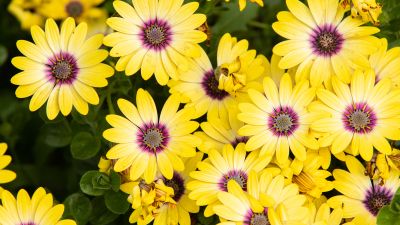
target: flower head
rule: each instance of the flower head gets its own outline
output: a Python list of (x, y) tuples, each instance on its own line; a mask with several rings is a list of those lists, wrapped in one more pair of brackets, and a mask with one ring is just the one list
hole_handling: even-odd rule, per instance
[(17, 41), (17, 47), (24, 56), (17, 56), (12, 59), (13, 65), (22, 71), (11, 78), (12, 83), (19, 86), (16, 91), (17, 98), (24, 98), (32, 96), (29, 107), (30, 111), (37, 111), (47, 100), (47, 108), (46, 106), (47, 117), (51, 120), (55, 118), (60, 112), (65, 116), (71, 113), (73, 107), (80, 113), (85, 115), (89, 112), (88, 103), (93, 104), (99, 104), (99, 98), (93, 87), (105, 87), (108, 83), (106, 79), (114, 74), (113, 68), (101, 62), (109, 56), (107, 51), (99, 48), (102, 43), (103, 35), (98, 34), (86, 40), (87, 27), (86, 23), (82, 23), (76, 26), (73, 18), (68, 18), (63, 24), (60, 31), (57, 25), (53, 19), (47, 19), (44, 32), (38, 25), (31, 28), (31, 32), (34, 43), (23, 40)]
[[(12, 181), (16, 178), (16, 176), (15, 172), (5, 169), (4, 168), (8, 166), (11, 161), (11, 157), (9, 155), (5, 155), (5, 153), (7, 149), (7, 144), (5, 143), (0, 143), (0, 174), (1, 172), (0, 179), (0, 184), (8, 183)], [(0, 194), (3, 189), (0, 186)]]
[(107, 24), (116, 31), (108, 36), (104, 39), (104, 44), (111, 47), (110, 55), (114, 57), (120, 57), (116, 66), (116, 70), (121, 71), (125, 71), (126, 75), (133, 75), (141, 68), (141, 74), (143, 79), (148, 80), (154, 73), (158, 83), (163, 85), (167, 84), (169, 77), (176, 78), (178, 68), (186, 71), (189, 67), (189, 58), (200, 56), (201, 47), (197, 44), (206, 40), (207, 34), (195, 29), (202, 25), (206, 20), (206, 16), (202, 14), (194, 14), (200, 3), (194, 2), (182, 5), (182, 1), (171, 2), (167, 0), (134, 0), (131, 5), (123, 1), (114, 1), (113, 4), (116, 11), (122, 17), (112, 17), (107, 20)]

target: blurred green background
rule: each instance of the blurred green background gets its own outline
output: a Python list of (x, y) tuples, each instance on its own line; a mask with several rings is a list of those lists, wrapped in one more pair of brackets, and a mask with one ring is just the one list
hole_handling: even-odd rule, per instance
[[(82, 224), (128, 224), (128, 217), (131, 211), (122, 216), (118, 216), (128, 210), (128, 205), (107, 201), (107, 196), (113, 199), (126, 197), (112, 192), (112, 179), (108, 177), (100, 177), (99, 184), (104, 190), (100, 196), (96, 197), (82, 194), (79, 183), (83, 174), (90, 170), (97, 170), (97, 164), (100, 156), (104, 154), (110, 146), (101, 136), (103, 130), (107, 128), (104, 116), (114, 110), (116, 99), (122, 97), (134, 101), (134, 94), (139, 87), (147, 88), (156, 100), (159, 110), (168, 95), (168, 87), (161, 87), (152, 79), (147, 82), (143, 82), (140, 76), (127, 77), (121, 73), (117, 73), (109, 79), (110, 83), (108, 87), (98, 90), (101, 101), (99, 105), (91, 107), (89, 115), (84, 117), (75, 112), (66, 118), (59, 116), (53, 121), (47, 120), (43, 106), (38, 112), (30, 112), (28, 108), (30, 99), (16, 99), (14, 92), (17, 87), (10, 83), (10, 78), (19, 71), (11, 65), (11, 58), (20, 54), (15, 45), (17, 40), (23, 39), (31, 41), (30, 33), (20, 29), (20, 23), (6, 10), (10, 0), (0, 0), (0, 142), (6, 142), (9, 146), (7, 153), (12, 156), (12, 162), (9, 168), (17, 173), (17, 180), (2, 186), (15, 194), (19, 188), (26, 188), (31, 194), (38, 187), (44, 187), (54, 194), (57, 200), (62, 202), (70, 195), (66, 203), (66, 216), (75, 218)], [(240, 12), (236, 1), (228, 3), (216, 0), (206, 1), (200, 1), (201, 5), (199, 11), (206, 14), (211, 31), (211, 40), (202, 44), (214, 63), (219, 38), (228, 31), (240, 39), (244, 38), (249, 40), (250, 47), (270, 58), (272, 46), (282, 40), (273, 32), (271, 25), (276, 19), (277, 12), (285, 9), (285, 3), (281, 0), (265, 0), (265, 5), (262, 9), (255, 4), (249, 3), (244, 11)], [(382, 2), (384, 11), (380, 18), (382, 31), (378, 36), (387, 38), (391, 47), (400, 45), (400, 2), (396, 0), (386, 0)], [(207, 219), (200, 214), (193, 216), (193, 224), (216, 224), (215, 217)], [(111, 0), (107, 0), (100, 6), (106, 8), (111, 16), (114, 13)], [(110, 58), (108, 63), (114, 63), (115, 59)]]

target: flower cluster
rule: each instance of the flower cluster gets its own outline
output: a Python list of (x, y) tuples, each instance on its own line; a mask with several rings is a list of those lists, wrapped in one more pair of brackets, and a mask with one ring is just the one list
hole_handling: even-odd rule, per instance
[[(400, 48), (388, 49), (387, 40), (374, 37), (380, 30), (365, 23), (369, 21), (377, 25), (381, 6), (373, 1), (308, 0), (306, 5), (298, 0), (286, 0), (288, 11), (279, 12), (271, 28), (286, 40), (275, 45), (270, 59), (251, 48), (248, 40), (241, 40), (228, 33), (220, 36), (215, 63), (200, 45), (208, 36), (199, 28), (206, 23), (206, 15), (197, 12), (200, 3), (163, 0), (133, 0), (131, 4), (124, 1), (113, 1), (115, 15), (107, 19), (107, 24), (113, 31), (105, 37), (101, 34), (87, 38), (88, 27), (85, 22), (80, 23), (86, 14), (79, 11), (97, 5), (100, 1), (63, 1), (69, 14), (46, 10), (50, 5), (37, 8), (55, 14), (47, 16), (59, 19), (69, 16), (59, 28), (53, 19), (46, 20), (44, 30), (36, 25), (31, 27), (32, 41), (17, 41), (17, 47), (24, 56), (15, 57), (11, 63), (22, 71), (11, 78), (13, 84), (18, 85), (16, 96), (20, 98), (32, 97), (29, 106), (30, 111), (36, 111), (45, 104), (48, 119), (52, 120), (61, 114), (66, 117), (74, 110), (83, 115), (88, 114), (90, 105), (99, 104), (99, 96), (95, 89), (106, 87), (114, 71), (129, 76), (139, 73), (145, 82), (154, 75), (156, 83), (169, 89), (170, 95), (161, 110), (157, 110), (154, 91), (139, 88), (134, 92), (135, 104), (129, 95), (116, 101), (119, 111), (112, 110), (105, 118), (110, 127), (101, 133), (111, 146), (99, 164), (100, 172), (116, 171), (122, 178), (121, 190), (129, 195), (128, 200), (133, 210), (128, 222), (140, 224), (193, 224), (190, 213), (198, 213), (203, 206), (205, 216), (218, 215), (221, 225), (236, 224), (254, 225), (285, 224), (373, 225), (381, 208), (390, 204), (400, 184), (400, 151), (393, 148), (393, 142), (400, 140)], [(3, 191), (0, 218), (11, 224), (51, 224), (76, 224), (71, 221), (60, 221), (62, 207), (58, 205), (51, 209), (51, 195), (38, 188), (31, 200), (25, 191), (20, 191), (16, 201), (8, 191)], [(24, 205), (44, 203), (48, 212)], [(8, 182), (16, 176), (11, 173), (3, 171)], [(245, 1), (239, 0), (240, 10), (245, 7)], [(262, 6), (263, 1), (251, 0)], [(102, 45), (110, 47), (109, 53)]]

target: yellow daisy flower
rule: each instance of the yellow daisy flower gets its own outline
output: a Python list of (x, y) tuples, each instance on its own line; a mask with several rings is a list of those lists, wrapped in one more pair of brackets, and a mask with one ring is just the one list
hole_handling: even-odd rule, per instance
[(31, 199), (29, 195), (23, 188), (19, 191), (16, 199), (9, 191), (5, 190), (2, 192), (1, 197), (2, 202), (0, 206), (0, 220), (2, 224), (7, 225), (15, 224), (38, 225), (47, 225), (51, 224), (58, 225), (76, 225), (76, 222), (72, 220), (61, 220), (64, 210), (64, 204), (58, 204), (53, 207), (53, 197), (50, 193), (46, 194), (45, 188), (38, 188), (33, 195)]
[(314, 203), (310, 203), (308, 208), (310, 213), (309, 212), (310, 217), (306, 220), (306, 224), (311, 225), (319, 225), (323, 224), (330, 225), (352, 225), (354, 224), (350, 222), (348, 223), (344, 223), (342, 222), (343, 216), (343, 210), (340, 208), (335, 209), (331, 210), (328, 204), (324, 203), (317, 207)]
[(349, 172), (339, 169), (335, 169), (333, 172), (335, 189), (336, 189), (344, 195), (335, 196), (328, 200), (328, 204), (335, 208), (343, 206), (343, 218), (354, 218), (352, 222), (355, 224), (366, 225), (376, 225), (376, 217), (380, 209), (384, 206), (390, 204), (391, 201), (395, 193), (400, 186), (399, 172), (392, 171), (385, 183), (381, 185), (378, 180), (372, 180), (364, 174), (365, 170), (364, 166), (354, 157), (348, 155), (346, 158), (346, 165)]
[[(388, 178), (391, 170), (394, 170), (400, 173), (400, 150), (396, 149), (393, 148), (392, 152), (389, 154), (381, 154), (381, 153), (376, 155), (376, 160), (372, 166), (374, 168), (371, 168), (374, 173), (373, 175), (377, 176), (383, 179), (383, 182)], [(367, 171), (369, 165), (367, 161)]]
[(75, 23), (72, 18), (68, 18), (63, 24), (60, 31), (53, 19), (47, 19), (44, 32), (38, 25), (31, 28), (31, 33), (35, 44), (24, 40), (20, 40), (16, 43), (18, 48), (24, 56), (13, 57), (12, 62), (14, 66), (23, 71), (15, 75), (11, 79), (12, 84), (19, 85), (16, 91), (17, 98), (25, 98), (33, 95), (28, 108), (32, 111), (36, 111), (47, 101), (47, 116), (51, 121), (61, 112), (64, 116), (69, 115), (73, 107), (80, 113), (84, 115), (88, 113), (88, 103), (95, 105), (99, 103), (99, 98), (93, 87), (105, 87), (108, 83), (106, 78), (112, 76), (114, 72), (113, 68), (101, 62), (108, 57), (108, 52), (103, 49), (98, 49), (102, 43), (103, 35), (99, 34), (85, 40), (87, 28), (86, 23), (82, 23), (75, 27)]
[(208, 151), (208, 158), (197, 164), (199, 171), (190, 172), (190, 176), (195, 180), (188, 182), (187, 188), (192, 191), (188, 194), (190, 199), (196, 200), (196, 204), (201, 206), (206, 205), (205, 215), (208, 216), (214, 214), (212, 207), (218, 202), (217, 195), (220, 192), (227, 192), (227, 184), (230, 180), (234, 180), (246, 191), (248, 174), (251, 170), (255, 170), (257, 172), (261, 171), (267, 165), (269, 161), (262, 157), (259, 157), (258, 151), (251, 152), (247, 157), (243, 142), (234, 149), (230, 144), (225, 145), (222, 151), (212, 150)]
[[(0, 143), (0, 184), (8, 183), (12, 181), (16, 178), (16, 176), (15, 172), (5, 169), (4, 168), (8, 166), (10, 164), (11, 160), (11, 156), (7, 155), (4, 155), (7, 149), (7, 144), (5, 143)], [(0, 195), (3, 189), (0, 186)]]
[(41, 25), (44, 23), (44, 19), (45, 19), (43, 15), (39, 14), (39, 10), (42, 5), (42, 0), (12, 0), (8, 6), (8, 11), (18, 19), (21, 24), (21, 28), (25, 30), (29, 30), (33, 25)]
[(312, 198), (320, 198), (323, 192), (327, 192), (333, 189), (333, 185), (332, 182), (326, 179), (331, 176), (330, 172), (321, 168), (322, 164), (322, 160), (320, 156), (314, 151), (308, 151), (306, 159), (304, 162), (297, 162), (301, 165), (296, 166), (301, 168), (300, 171), (294, 171), (294, 174), (292, 178), (292, 182), (298, 185), (300, 193), (306, 194)]
[(256, 56), (256, 50), (248, 50), (248, 40), (238, 40), (227, 33), (220, 40), (217, 52), (217, 66), (214, 70), (206, 53), (202, 49), (199, 57), (191, 61), (189, 70), (180, 72), (178, 81), (171, 80), (169, 83), (171, 93), (180, 93), (183, 97), (182, 101), (189, 100), (188, 106), (194, 106), (198, 117), (207, 113), (213, 116), (222, 118), (227, 116), (229, 109), (236, 106), (236, 102), (247, 100), (247, 91), (249, 88), (262, 89), (259, 81), (264, 70), (263, 60), (261, 55)]
[(335, 75), (345, 82), (349, 84), (352, 69), (361, 69), (369, 67), (367, 56), (377, 50), (378, 39), (370, 35), (377, 33), (379, 29), (375, 27), (361, 26), (364, 22), (362, 20), (354, 19), (350, 16), (343, 19), (344, 11), (337, 0), (317, 1), (308, 1), (309, 8), (298, 0), (285, 0), (289, 11), (280, 12), (277, 16), (278, 22), (273, 23), (272, 27), (278, 34), (288, 39), (276, 45), (273, 49), (274, 53), (283, 57), (279, 64), (280, 68), (290, 68), (298, 65), (297, 76), (305, 76), (309, 79), (312, 86), (318, 86), (323, 82), (328, 83), (332, 75)]
[(297, 84), (292, 89), (292, 81), (289, 75), (285, 74), (281, 79), (279, 89), (272, 79), (269, 77), (264, 78), (263, 84), (264, 88), (264, 94), (254, 90), (247, 91), (252, 102), (250, 103), (240, 103), (239, 108), (241, 112), (238, 116), (239, 120), (243, 121), (246, 125), (239, 129), (239, 134), (245, 136), (249, 136), (249, 140), (246, 144), (246, 150), (251, 151), (261, 147), (260, 155), (271, 158), (276, 154), (276, 159), (280, 164), (288, 160), (290, 149), (298, 160), (303, 161), (306, 159), (306, 147), (313, 149), (318, 149), (318, 144), (314, 137), (309, 134), (309, 127), (312, 121), (315, 120), (315, 114), (309, 113), (306, 108), (315, 97), (315, 88), (309, 88), (308, 81), (303, 81)]
[(185, 225), (191, 225), (190, 213), (195, 213), (199, 212), (199, 207), (194, 200), (188, 199), (188, 191), (186, 187), (188, 182), (193, 179), (189, 178), (189, 173), (196, 170), (197, 164), (203, 158), (203, 153), (197, 152), (196, 156), (191, 158), (187, 158), (184, 162), (185, 166), (185, 170), (181, 172), (175, 171), (172, 179), (167, 179), (163, 178), (165, 185), (169, 187), (173, 188), (174, 192), (173, 198), (176, 204), (165, 204), (161, 206), (159, 212), (154, 221), (154, 225), (176, 224)]
[(285, 185), (283, 176), (279, 175), (275, 177), (268, 173), (264, 173), (258, 178), (257, 173), (253, 171), (249, 173), (248, 194), (244, 192), (240, 186), (236, 183), (231, 181), (228, 184), (228, 192), (222, 192), (218, 193), (218, 198), (222, 204), (214, 206), (214, 210), (221, 220), (226, 222), (218, 223), (221, 225), (235, 224), (252, 225), (285, 224), (302, 224), (302, 222), (308, 215), (308, 209), (303, 206), (306, 200), (304, 196), (298, 194), (297, 186), (294, 184)]
[(378, 18), (382, 12), (382, 7), (380, 3), (376, 3), (376, 1), (374, 0), (341, 0), (340, 2), (341, 6), (345, 8), (347, 10), (351, 9), (351, 14), (353, 18), (360, 18), (365, 22), (370, 22), (376, 26), (380, 25)]
[(231, 144), (234, 148), (240, 143), (245, 143), (249, 139), (245, 136), (241, 136), (237, 133), (238, 129), (245, 124), (237, 119), (238, 110), (236, 107), (232, 107), (228, 113), (228, 117), (224, 117), (218, 118), (219, 117), (208, 116), (207, 122), (203, 122), (200, 126), (202, 130), (195, 133), (202, 141), (202, 144), (198, 147), (201, 152), (207, 153), (211, 149), (222, 150), (225, 144)]
[(110, 52), (111, 57), (120, 57), (116, 66), (117, 71), (125, 71), (126, 75), (134, 75), (140, 68), (143, 80), (148, 80), (154, 73), (158, 83), (162, 85), (166, 85), (170, 76), (173, 78), (177, 78), (177, 68), (184, 70), (189, 69), (189, 65), (188, 58), (199, 56), (201, 47), (197, 44), (207, 39), (207, 34), (195, 29), (202, 25), (206, 20), (205, 14), (193, 14), (199, 6), (199, 2), (193, 2), (183, 5), (183, 1), (155, 0), (132, 0), (133, 7), (124, 1), (114, 1), (113, 4), (116, 11), (122, 17), (112, 17), (107, 20), (107, 24), (117, 32), (108, 35), (104, 40), (104, 44), (108, 46), (113, 47)]
[(43, 3), (38, 9), (41, 14), (49, 18), (52, 18), (56, 20), (62, 20), (70, 17), (74, 18), (78, 22), (86, 22), (88, 25), (88, 31), (87, 36), (90, 37), (95, 34), (101, 33), (105, 34), (107, 30), (106, 20), (108, 17), (108, 13), (104, 8), (96, 7), (101, 4), (105, 0), (48, 0)]
[(159, 118), (154, 100), (148, 92), (142, 89), (138, 89), (136, 96), (136, 101), (137, 107), (128, 101), (120, 98), (117, 103), (121, 111), (125, 117), (114, 115), (109, 115), (105, 118), (113, 128), (104, 131), (103, 136), (107, 141), (118, 143), (107, 152), (107, 158), (117, 160), (114, 166), (114, 170), (118, 172), (122, 171), (130, 167), (130, 176), (131, 180), (136, 180), (142, 176), (149, 183), (154, 181), (158, 170), (162, 175), (168, 179), (172, 179), (174, 171), (183, 171), (185, 167), (181, 157), (191, 157), (195, 156), (196, 148), (199, 144), (200, 140), (191, 133), (197, 129), (199, 124), (191, 119), (194, 113), (194, 108), (185, 108), (178, 111), (179, 105), (179, 96), (173, 95), (169, 97), (164, 106)]
[(369, 60), (371, 67), (375, 72), (376, 76), (376, 80), (378, 81), (384, 78), (388, 78), (392, 80), (393, 84), (398, 87), (400, 84), (400, 47), (395, 47), (388, 50), (388, 44), (387, 39), (383, 38), (379, 40), (380, 46), (378, 50), (374, 53), (370, 55)]
[(348, 152), (353, 155), (361, 155), (364, 160), (368, 161), (372, 158), (374, 146), (380, 153), (389, 154), (392, 148), (386, 139), (400, 140), (400, 120), (397, 116), (400, 114), (399, 97), (399, 90), (393, 89), (392, 83), (389, 79), (385, 78), (375, 84), (375, 76), (373, 70), (368, 70), (365, 74), (360, 71), (356, 71), (353, 76), (350, 87), (346, 84), (335, 78), (332, 79), (333, 92), (323, 89), (317, 90), (317, 96), (321, 102), (313, 107), (312, 111), (326, 112), (328, 116), (315, 120), (311, 127), (318, 132), (322, 132), (325, 134), (319, 140), (320, 145), (323, 147), (331, 146), (331, 153), (336, 154), (342, 152), (348, 148)]

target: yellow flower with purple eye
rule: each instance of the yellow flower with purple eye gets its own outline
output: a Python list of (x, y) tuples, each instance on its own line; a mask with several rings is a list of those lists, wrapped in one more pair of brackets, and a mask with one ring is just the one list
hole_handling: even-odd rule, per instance
[(29, 106), (30, 111), (36, 111), (47, 101), (46, 111), (47, 117), (51, 120), (55, 118), (60, 112), (65, 116), (69, 115), (74, 107), (81, 114), (86, 115), (89, 109), (88, 103), (95, 105), (99, 103), (99, 98), (94, 87), (104, 87), (108, 85), (107, 78), (113, 75), (114, 71), (112, 67), (102, 63), (108, 56), (108, 52), (103, 49), (99, 49), (102, 43), (103, 35), (99, 34), (86, 39), (87, 29), (86, 23), (82, 23), (75, 27), (75, 20), (69, 17), (63, 24), (60, 30), (53, 19), (47, 19), (44, 32), (39, 26), (32, 26), (31, 32), (34, 43), (20, 39), (17, 43), (18, 48), (24, 56), (17, 56), (12, 59), (13, 65), (22, 71), (11, 78), (12, 84), (19, 85), (15, 93), (18, 98), (24, 98), (32, 96)]
[(367, 56), (377, 50), (378, 44), (378, 39), (370, 35), (380, 32), (378, 28), (367, 26), (361, 26), (364, 22), (361, 20), (350, 17), (352, 16), (344, 17), (344, 9), (340, 6), (338, 0), (316, 1), (308, 1), (308, 7), (298, 0), (285, 0), (289, 11), (283, 11), (277, 14), (278, 21), (272, 24), (273, 29), (280, 35), (288, 39), (277, 44), (273, 49), (273, 53), (283, 57), (278, 65), (283, 69), (288, 69), (298, 66), (296, 73), (296, 77), (304, 77), (309, 80), (312, 86), (318, 86), (329, 81), (332, 76), (336, 76), (346, 83), (350, 83), (351, 73), (354, 69), (369, 68)]
[(208, 35), (196, 29), (202, 25), (206, 20), (206, 16), (202, 14), (195, 13), (200, 4), (196, 2), (192, 2), (182, 5), (183, 1), (153, 0), (134, 0), (131, 5), (123, 1), (114, 1), (113, 4), (116, 11), (122, 17), (112, 17), (107, 20), (107, 24), (116, 31), (107, 36), (104, 40), (104, 44), (111, 47), (110, 55), (113, 57), (120, 57), (116, 65), (116, 71), (125, 71), (126, 75), (133, 75), (140, 69), (143, 80), (148, 80), (154, 73), (156, 79), (159, 84), (163, 85), (167, 84), (169, 77), (176, 78), (178, 68), (184, 70), (189, 69), (189, 58), (196, 57), (200, 55), (201, 48), (198, 44), (206, 40)]

